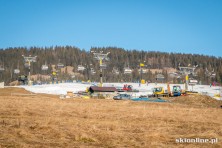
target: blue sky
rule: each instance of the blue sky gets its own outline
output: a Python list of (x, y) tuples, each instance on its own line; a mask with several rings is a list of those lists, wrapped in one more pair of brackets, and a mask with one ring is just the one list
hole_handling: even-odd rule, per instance
[(92, 47), (105, 47), (110, 46), (121, 47), (127, 49), (133, 49), (149, 51), (177, 52), (182, 53), (188, 53), (210, 55), (222, 57), (222, 1), (220, 0), (131, 0), (0, 0), (0, 48), (24, 46), (28, 47), (32, 46), (45, 47), (45, 46), (68, 45), (74, 46), (88, 50)]

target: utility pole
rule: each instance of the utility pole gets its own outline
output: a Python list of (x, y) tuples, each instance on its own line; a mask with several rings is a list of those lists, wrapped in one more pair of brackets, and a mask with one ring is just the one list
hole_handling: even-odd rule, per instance
[(99, 61), (100, 71), (100, 76), (99, 74), (100, 78), (100, 85), (102, 88), (103, 80), (103, 76), (102, 71), (103, 73), (102, 69), (106, 67), (103, 67), (106, 65), (103, 64), (103, 60), (108, 60), (108, 54), (111, 52), (109, 52), (105, 54), (101, 51), (102, 52), (98, 52), (90, 51), (94, 54), (94, 58), (98, 60)]
[(28, 77), (28, 84), (31, 85), (31, 62), (36, 62), (36, 60), (37, 56), (30, 56), (32, 55), (26, 56), (22, 55), (24, 59), (25, 63), (29, 64), (28, 65), (29, 72)]

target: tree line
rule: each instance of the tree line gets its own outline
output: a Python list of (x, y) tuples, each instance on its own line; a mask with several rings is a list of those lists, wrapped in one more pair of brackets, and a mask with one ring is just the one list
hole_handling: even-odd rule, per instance
[[(0, 71), (0, 81), (3, 81), (7, 84), (18, 79), (18, 75), (24, 74), (27, 75), (28, 71), (24, 64), (24, 59), (21, 55), (30, 56), (28, 55), (37, 56), (37, 62), (33, 63), (32, 62), (31, 71), (32, 74), (44, 74), (51, 75), (52, 71), (51, 65), (57, 65), (58, 63), (62, 63), (66, 66), (70, 66), (74, 67), (74, 71), (76, 74), (76, 78), (71, 78), (66, 72), (60, 75), (60, 79), (77, 79), (86, 81), (91, 78), (94, 81), (99, 81), (99, 63), (93, 56), (92, 51), (99, 52), (103, 51), (105, 53), (111, 52), (108, 56), (109, 60), (104, 62), (107, 64), (107, 69), (103, 71), (104, 81), (107, 82), (118, 82), (131, 81), (135, 82), (140, 80), (140, 76), (139, 63), (144, 63), (146, 69), (148, 69), (148, 72), (143, 74), (143, 79), (148, 80), (152, 82), (156, 81), (156, 77), (157, 73), (152, 73), (150, 69), (158, 69), (162, 70), (161, 72), (165, 77), (164, 82), (172, 81), (175, 83), (180, 83), (185, 79), (181, 78), (170, 78), (168, 73), (164, 68), (176, 68), (177, 70), (179, 64), (183, 66), (192, 65), (198, 65), (196, 79), (204, 84), (208, 84), (214, 81), (222, 84), (222, 58), (218, 57), (194, 54), (170, 53), (153, 51), (149, 51), (127, 50), (122, 48), (114, 47), (93, 47), (88, 51), (81, 49), (77, 47), (69, 46), (55, 46), (53, 47), (18, 47), (12, 48), (0, 49), (0, 67), (4, 68), (4, 71)], [(215, 77), (210, 77), (205, 74), (207, 68), (210, 71), (214, 71), (216, 75)], [(133, 69), (132, 74), (124, 74), (124, 67), (129, 67)], [(87, 69), (82, 72), (78, 72), (77, 69), (78, 65), (84, 65)], [(49, 66), (48, 70), (44, 72), (41, 70), (41, 66), (45, 64)], [(96, 75), (90, 75), (90, 68), (92, 68), (96, 71)], [(120, 73), (116, 76), (113, 72), (114, 68), (119, 70)], [(13, 69), (19, 69), (21, 74), (15, 74)]]

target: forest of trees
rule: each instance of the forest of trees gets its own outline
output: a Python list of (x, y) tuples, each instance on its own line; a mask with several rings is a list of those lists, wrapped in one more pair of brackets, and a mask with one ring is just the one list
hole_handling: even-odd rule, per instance
[[(80, 48), (69, 46), (57, 46), (53, 47), (47, 47), (43, 48), (35, 47), (28, 48), (24, 47), (0, 49), (0, 68), (4, 68), (4, 71), (0, 71), (0, 82), (4, 81), (7, 84), (18, 79), (18, 75), (24, 74), (27, 75), (28, 71), (24, 64), (24, 59), (22, 55), (29, 56), (27, 55), (37, 56), (37, 62), (33, 63), (32, 62), (31, 71), (32, 74), (43, 74), (51, 75), (52, 71), (51, 65), (57, 65), (58, 63), (62, 63), (66, 66), (70, 66), (74, 67), (74, 72), (77, 73), (77, 69), (78, 65), (83, 65), (88, 68), (94, 68), (97, 73), (89, 77), (89, 71), (87, 70), (80, 73), (83, 76), (78, 78), (82, 80), (87, 81), (87, 79), (93, 79), (93, 81), (99, 81), (99, 62), (93, 58), (93, 55), (90, 51), (102, 51), (105, 53), (110, 52), (109, 56), (109, 61), (106, 62), (108, 68), (104, 72), (104, 82), (131, 81), (139, 81), (140, 77), (139, 69), (139, 65), (140, 61), (143, 61), (147, 69), (163, 69), (167, 67), (170, 68), (178, 68), (179, 62), (181, 66), (194, 65), (199, 65), (197, 69), (197, 76), (194, 78), (203, 83), (201, 84), (208, 84), (214, 81), (221, 83), (222, 81), (222, 58), (218, 58), (211, 56), (192, 54), (171, 53), (167, 53), (150, 51), (126, 50), (122, 48), (112, 47), (105, 47), (101, 48), (97, 47), (93, 47), (88, 51), (79, 49)], [(152, 82), (154, 82), (157, 73), (153, 74), (150, 70), (147, 74), (143, 74), (143, 78)], [(214, 70), (216, 74), (215, 78), (208, 77), (205, 73), (206, 68), (210, 71)], [(132, 75), (125, 75), (123, 72), (125, 66), (132, 68), (133, 70)], [(171, 81), (166, 70), (161, 72), (165, 77), (165, 82)], [(45, 64), (46, 62), (50, 68), (47, 71), (43, 73), (41, 66)], [(117, 68), (120, 72), (119, 75), (114, 75), (113, 68)], [(65, 77), (60, 76), (60, 79), (71, 79), (65, 72), (64, 74)], [(20, 74), (15, 74), (13, 71), (18, 68), (20, 69)], [(172, 80), (176, 83), (183, 81), (175, 78)], [(77, 79), (76, 77), (72, 79)]]

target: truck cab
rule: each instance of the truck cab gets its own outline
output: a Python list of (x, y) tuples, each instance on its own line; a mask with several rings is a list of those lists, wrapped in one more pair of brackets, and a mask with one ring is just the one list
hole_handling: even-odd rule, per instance
[(174, 87), (173, 85), (173, 88), (171, 96), (181, 96), (182, 89), (181, 88), (179, 85), (175, 85)]

